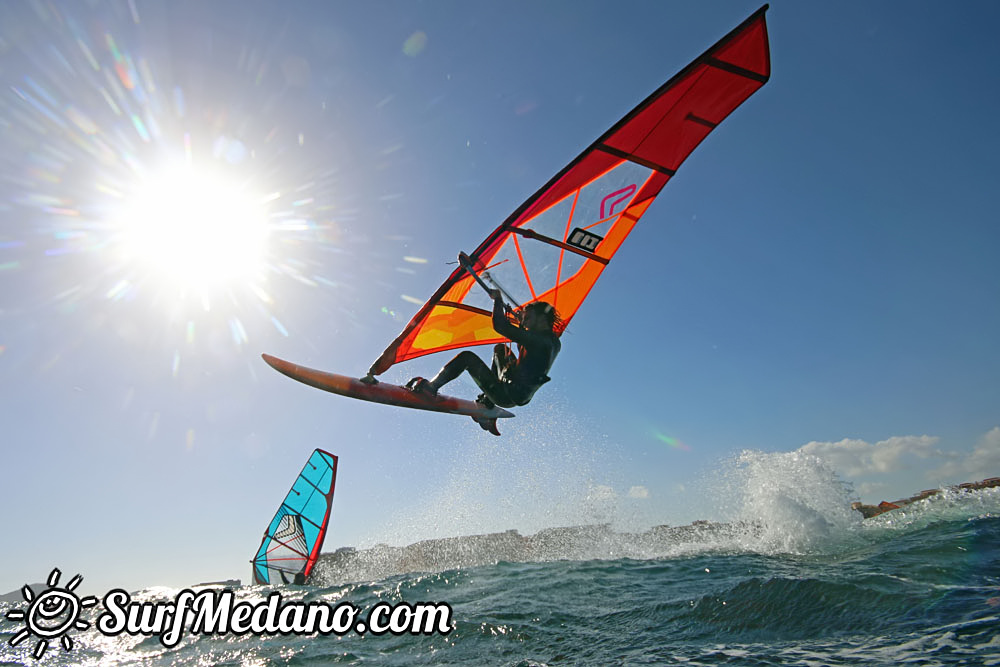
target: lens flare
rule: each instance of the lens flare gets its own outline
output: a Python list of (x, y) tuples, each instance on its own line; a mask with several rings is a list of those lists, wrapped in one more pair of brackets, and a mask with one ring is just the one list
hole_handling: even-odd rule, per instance
[(654, 431), (652, 435), (657, 440), (667, 445), (672, 449), (682, 451), (690, 451), (691, 449), (689, 446), (678, 439), (668, 436), (658, 431)]

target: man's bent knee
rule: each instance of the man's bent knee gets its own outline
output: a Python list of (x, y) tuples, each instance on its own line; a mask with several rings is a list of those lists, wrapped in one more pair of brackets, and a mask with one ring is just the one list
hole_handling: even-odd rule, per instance
[(477, 355), (473, 352), (469, 350), (465, 350), (456, 355), (456, 361), (460, 360), (460, 361), (464, 366), (468, 367), (470, 362), (478, 361), (479, 359)]

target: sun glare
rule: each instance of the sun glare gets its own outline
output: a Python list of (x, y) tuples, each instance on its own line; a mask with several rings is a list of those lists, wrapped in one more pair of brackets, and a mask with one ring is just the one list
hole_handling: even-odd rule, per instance
[(261, 198), (212, 172), (183, 166), (148, 179), (127, 202), (121, 224), (124, 234), (123, 249), (127, 258), (156, 274), (169, 284), (184, 288), (206, 290), (253, 281), (263, 268), (267, 241), (267, 222)]

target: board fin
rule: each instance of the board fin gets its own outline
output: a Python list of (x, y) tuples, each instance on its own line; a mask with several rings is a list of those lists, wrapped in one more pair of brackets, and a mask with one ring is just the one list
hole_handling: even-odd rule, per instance
[(474, 416), (472, 418), (482, 429), (487, 431), (496, 436), (500, 436), (501, 434), (498, 429), (497, 422), (497, 418), (478, 418)]

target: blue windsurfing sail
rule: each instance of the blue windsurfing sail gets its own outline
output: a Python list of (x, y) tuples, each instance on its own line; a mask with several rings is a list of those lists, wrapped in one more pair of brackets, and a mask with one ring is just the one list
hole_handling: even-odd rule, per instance
[(339, 457), (317, 448), (304, 466), (265, 532), (261, 544), (253, 561), (254, 584), (269, 584), (306, 583), (319, 556), (326, 533), (331, 511)]

